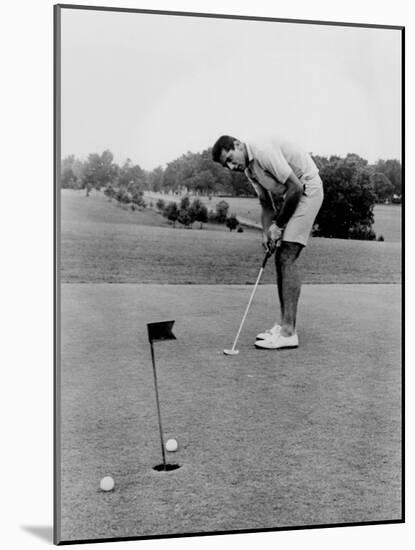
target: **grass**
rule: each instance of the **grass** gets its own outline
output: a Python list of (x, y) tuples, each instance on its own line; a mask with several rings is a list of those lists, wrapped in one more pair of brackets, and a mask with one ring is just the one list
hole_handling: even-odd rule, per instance
[[(80, 192), (65, 191), (62, 195), (61, 254), (61, 270), (62, 282), (152, 283), (181, 284), (245, 284), (255, 282), (262, 256), (259, 231), (247, 230), (242, 233), (229, 232), (224, 226), (206, 224), (203, 230), (195, 229), (172, 228), (160, 215), (152, 211), (133, 212), (123, 209), (114, 202), (110, 202), (101, 194), (96, 193), (87, 198)], [(304, 283), (398, 283), (401, 279), (401, 245), (396, 242), (376, 242), (313, 238), (300, 258)], [(267, 268), (262, 283), (274, 282), (274, 269)]]
[[(402, 209), (401, 205), (389, 204), (391, 205), (375, 205), (374, 210), (375, 223), (374, 224), (374, 230), (377, 236), (383, 235), (386, 242), (401, 242), (401, 223)], [(247, 219), (260, 224), (260, 214), (261, 210), (258, 200), (253, 198), (227, 197), (223, 199), (230, 204), (229, 213), (233, 213), (243, 219)], [(162, 198), (167, 201), (173, 200), (172, 197), (146, 192), (146, 199), (149, 203), (151, 199), (155, 204), (158, 199)], [(207, 207), (209, 209), (215, 210), (216, 204), (222, 198), (214, 197), (210, 200), (201, 196), (201, 199)]]
[[(60, 358), (59, 416), (61, 420), (60, 455), (60, 539), (67, 542), (92, 539), (136, 537), (396, 520), (401, 519), (401, 289), (400, 282), (400, 243), (312, 239), (301, 258), (305, 284), (301, 296), (298, 328), (301, 346), (297, 351), (258, 351), (253, 346), (255, 334), (274, 323), (277, 301), (275, 284), (260, 285), (238, 342), (239, 356), (226, 358), (221, 351), (231, 346), (251, 290), (246, 284), (255, 282), (262, 257), (257, 230), (233, 233), (220, 226), (207, 225), (203, 230), (172, 229), (155, 211), (126, 211), (96, 192), (87, 199), (82, 192), (62, 192), (61, 217)], [(168, 454), (168, 461), (181, 467), (169, 473), (153, 471), (162, 462), (146, 323), (175, 318), (176, 341), (154, 343), (165, 441), (172, 436), (179, 441), (179, 451)], [(115, 490), (106, 494), (99, 490), (99, 480), (108, 474), (115, 478)], [(274, 282), (274, 269), (267, 265), (262, 283)]]
[(377, 236), (378, 237), (383, 236), (386, 241), (391, 242), (401, 242), (402, 238), (402, 209), (401, 205), (389, 204), (391, 205), (376, 205), (374, 212), (375, 212), (375, 217), (374, 230)]
[[(62, 286), (61, 437), (62, 540), (69, 540), (271, 528), (391, 520), (401, 518), (400, 409), (400, 285), (309, 285), (304, 287), (301, 304), (300, 349), (293, 351), (258, 351), (252, 346), (255, 333), (273, 320), (274, 284), (260, 287), (238, 344), (240, 355), (229, 359), (221, 351), (231, 345), (250, 290), (243, 286), (209, 285), (69, 285)], [(162, 462), (146, 322), (175, 318), (176, 341), (155, 343), (155, 349), (165, 441), (172, 436), (178, 440), (179, 452), (166, 454), (168, 462), (181, 465), (175, 472), (157, 473), (152, 468)], [(110, 474), (117, 485), (112, 493), (99, 492), (99, 479)]]

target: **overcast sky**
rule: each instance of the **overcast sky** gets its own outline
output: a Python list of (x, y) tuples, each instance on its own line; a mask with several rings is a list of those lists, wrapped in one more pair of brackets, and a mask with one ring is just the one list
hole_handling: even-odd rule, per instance
[(122, 163), (127, 157), (147, 170), (168, 162), (188, 151), (196, 152), (207, 148), (222, 134), (230, 134), (243, 139), (264, 134), (286, 136), (299, 142), (310, 152), (323, 155), (357, 153), (372, 162), (379, 158), (401, 158), (401, 39), (399, 30), (360, 28), (157, 15), (62, 9), (62, 157), (73, 154), (84, 160), (89, 153), (110, 149), (114, 153), (116, 163)]

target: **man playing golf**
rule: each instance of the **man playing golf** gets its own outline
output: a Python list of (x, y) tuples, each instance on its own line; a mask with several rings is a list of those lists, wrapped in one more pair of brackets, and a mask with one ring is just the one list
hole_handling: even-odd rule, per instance
[(316, 217), (323, 201), (323, 186), (316, 166), (310, 155), (291, 142), (275, 138), (241, 142), (236, 138), (224, 135), (220, 137), (213, 146), (212, 153), (213, 160), (234, 171), (244, 172), (257, 193), (262, 209), (263, 245), (266, 250), (275, 253), (278, 293), (280, 305), (281, 319), (271, 328), (257, 335), (255, 347), (269, 349), (298, 348), (298, 336), (296, 330), (296, 316), (301, 287), (301, 283), (297, 260), (302, 250), (306, 245)]

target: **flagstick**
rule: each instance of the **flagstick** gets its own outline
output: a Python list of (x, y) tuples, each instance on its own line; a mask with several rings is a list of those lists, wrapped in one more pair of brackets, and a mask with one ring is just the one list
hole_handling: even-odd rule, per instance
[(151, 353), (153, 368), (154, 379), (156, 398), (158, 415), (159, 425), (160, 437), (164, 469), (166, 472), (166, 463), (164, 446), (163, 439), (162, 425), (161, 420), (161, 416), (159, 400), (158, 392), (157, 377), (156, 371), (155, 362), (154, 352), (152, 339), (150, 339)]

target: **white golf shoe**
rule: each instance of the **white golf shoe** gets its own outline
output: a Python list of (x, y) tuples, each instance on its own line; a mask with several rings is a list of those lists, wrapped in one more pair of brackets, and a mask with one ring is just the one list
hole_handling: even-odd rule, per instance
[(267, 338), (263, 340), (257, 340), (255, 344), (256, 347), (262, 349), (278, 349), (297, 348), (299, 344), (298, 335), (294, 334), (290, 336), (282, 336), (279, 332), (278, 335)]
[(267, 339), (271, 337), (275, 337), (279, 335), (281, 328), (280, 324), (275, 324), (272, 328), (268, 329), (264, 332), (258, 334), (256, 337), (257, 340), (262, 340)]

